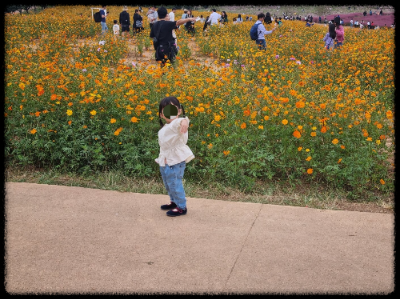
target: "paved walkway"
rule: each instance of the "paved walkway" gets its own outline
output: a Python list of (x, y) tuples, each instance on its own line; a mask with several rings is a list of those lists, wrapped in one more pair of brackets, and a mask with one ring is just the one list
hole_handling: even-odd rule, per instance
[(25, 183), (6, 183), (5, 213), (6, 217), (6, 270), (5, 275), (6, 291), (11, 294), (34, 293), (146, 293), (294, 293), (298, 294), (309, 293), (390, 293), (394, 291), (394, 214), (323, 210), (297, 207), (188, 198), (188, 215), (172, 218), (166, 216), (159, 206), (168, 202), (169, 196), (118, 192), (84, 188)]

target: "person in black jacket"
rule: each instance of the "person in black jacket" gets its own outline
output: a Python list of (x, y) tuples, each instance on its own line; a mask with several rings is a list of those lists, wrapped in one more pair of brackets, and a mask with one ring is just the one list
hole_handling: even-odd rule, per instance
[(128, 10), (127, 6), (124, 6), (123, 10), (120, 14), (119, 18), (119, 22), (121, 26), (122, 37), (123, 36), (127, 34), (126, 32), (128, 32), (131, 30), (129, 29), (130, 23), (130, 17), (128, 12), (126, 11)]
[(153, 40), (153, 44), (156, 50), (155, 56), (156, 60), (161, 62), (161, 68), (165, 65), (168, 60), (172, 63), (175, 59), (177, 52), (175, 41), (173, 34), (173, 30), (177, 30), (179, 25), (182, 25), (188, 22), (196, 22), (196, 18), (191, 18), (181, 19), (173, 22), (167, 20), (167, 11), (165, 7), (160, 7), (157, 11), (159, 20), (154, 25), (151, 29), (150, 36)]
[(144, 30), (143, 23), (143, 19), (141, 15), (140, 16), (140, 11), (137, 9), (135, 9), (135, 12), (133, 18), (133, 23), (134, 33), (138, 33)]
[(271, 16), (269, 12), (267, 12), (265, 17), (264, 22), (267, 24), (271, 24), (272, 23)]

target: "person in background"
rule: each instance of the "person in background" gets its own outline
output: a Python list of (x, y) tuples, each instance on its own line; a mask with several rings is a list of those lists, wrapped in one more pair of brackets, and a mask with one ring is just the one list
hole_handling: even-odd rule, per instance
[(108, 28), (106, 22), (106, 14), (107, 16), (106, 9), (106, 5), (103, 5), (101, 11), (100, 9), (101, 20), (102, 34), (103, 34), (108, 31)]
[(217, 25), (219, 20), (221, 19), (221, 15), (216, 12), (216, 9), (212, 9), (212, 12), (209, 17), (209, 21), (211, 26), (213, 25)]
[(271, 16), (269, 12), (267, 12), (265, 17), (264, 22), (267, 24), (271, 24), (272, 23)]
[(319, 18), (319, 23), (322, 23), (322, 19), (320, 15)]
[(203, 32), (205, 32), (209, 23), (209, 16), (207, 16), (205, 20), (203, 28)]
[(336, 17), (334, 21), (335, 21), (336, 31), (336, 43), (335, 48), (339, 48), (343, 45), (344, 37), (344, 28), (340, 23), (340, 18), (338, 17)]
[(174, 22), (175, 20), (175, 16), (176, 8), (174, 8), (176, 7), (172, 8), (171, 12), (169, 13), (169, 17), (170, 21)]
[(237, 16), (236, 21), (238, 23), (242, 23), (243, 21), (241, 14), (238, 14), (238, 18)]
[(205, 21), (204, 17), (203, 16), (202, 14), (200, 17), (200, 20), (198, 20), (202, 23), (206, 22)]
[(256, 43), (258, 46), (260, 50), (266, 50), (266, 46), (265, 35), (271, 34), (274, 30), (275, 31), (277, 27), (274, 27), (271, 31), (267, 31), (264, 26), (263, 23), (265, 16), (263, 13), (261, 13), (257, 15), (258, 19), (255, 24), (259, 24), (257, 29), (258, 37), (256, 41)]
[(130, 28), (130, 17), (128, 12), (127, 11), (128, 9), (126, 5), (125, 7), (124, 5), (123, 10), (120, 14), (119, 18), (119, 22), (121, 26), (122, 37), (123, 36), (125, 36), (127, 34), (129, 34)]
[[(194, 23), (195, 22), (186, 22), (184, 26), (188, 33), (191, 33), (193, 35), (195, 34)], [(193, 19), (194, 17), (191, 10), (188, 10), (187, 17), (187, 18), (191, 18)]]
[(133, 28), (134, 33), (138, 33), (144, 30), (143, 23), (143, 19), (141, 15), (140, 16), (140, 11), (139, 9), (135, 9), (135, 11), (133, 19)]
[(113, 30), (115, 38), (117, 36), (119, 36), (120, 32), (120, 26), (118, 25), (118, 21), (116, 20), (114, 20)]
[(350, 27), (353, 27), (353, 19), (351, 19), (350, 22)]
[(158, 14), (156, 10), (156, 7), (154, 6), (152, 6), (148, 12), (147, 15), (150, 25), (150, 30), (153, 26), (157, 21), (158, 15)]
[(334, 41), (336, 37), (335, 25), (334, 24), (330, 24), (329, 26), (329, 30), (328, 32), (323, 39), (324, 42), (325, 40), (325, 46), (324, 46), (327, 50), (335, 48), (334, 47)]
[(182, 14), (181, 19), (186, 19), (187, 17), (187, 12), (189, 12), (185, 9), (184, 8), (184, 13)]
[(221, 24), (224, 24), (228, 22), (228, 17), (225, 11), (222, 11), (220, 21)]

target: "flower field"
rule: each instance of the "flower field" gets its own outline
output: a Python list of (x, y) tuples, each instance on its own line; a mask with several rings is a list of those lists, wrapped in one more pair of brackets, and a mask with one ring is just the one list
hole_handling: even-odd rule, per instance
[[(201, 23), (196, 23), (196, 34), (192, 39), (199, 49), (195, 55), (188, 45), (189, 38), (183, 29), (178, 31), (178, 44), (181, 48), (176, 64), (162, 69), (152, 60), (142, 63), (127, 60), (129, 53), (128, 40), (112, 36), (112, 23), (123, 9), (116, 6), (106, 7), (111, 12), (107, 18), (109, 33), (102, 38), (100, 25), (91, 20), (90, 6), (59, 6), (31, 15), (5, 15), (5, 152), (9, 165), (33, 165), (83, 173), (116, 169), (130, 176), (147, 177), (160, 176), (158, 164), (154, 162), (159, 152), (157, 133), (159, 129), (158, 104), (165, 96), (176, 96), (183, 105), (190, 122), (188, 145), (196, 157), (186, 166), (185, 179), (205, 182), (215, 180), (250, 190), (256, 180), (285, 180), (330, 185), (355, 191), (370, 190), (386, 192), (393, 190), (394, 121), (394, 29), (362, 30), (345, 27), (345, 42), (340, 50), (326, 52), (322, 39), (328, 27), (316, 25), (307, 29), (301, 21), (286, 21), (274, 33), (266, 36), (268, 50), (260, 52), (248, 35), (252, 22), (213, 27), (204, 35)], [(130, 40), (138, 48), (150, 43), (147, 21), (143, 35)], [(229, 21), (238, 14), (228, 14)], [(128, 7), (132, 18), (134, 7)], [(176, 18), (180, 18), (182, 11), (178, 11)]]

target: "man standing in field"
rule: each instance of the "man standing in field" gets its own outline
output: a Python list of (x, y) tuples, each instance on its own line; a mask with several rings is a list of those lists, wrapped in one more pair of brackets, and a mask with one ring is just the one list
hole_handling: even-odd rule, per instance
[(107, 30), (108, 32), (108, 28), (106, 22), (106, 5), (103, 5), (101, 11), (100, 9), (101, 20), (102, 34), (104, 34)]
[(212, 9), (212, 12), (209, 17), (209, 21), (210, 25), (217, 25), (220, 19), (221, 19), (221, 15), (216, 12), (216, 9)]
[(124, 36), (128, 33), (127, 32), (129, 33), (130, 19), (129, 13), (126, 11), (128, 10), (127, 6), (124, 6), (123, 10), (120, 14), (119, 18), (119, 22), (121, 25), (122, 36)]
[(258, 37), (256, 41), (256, 43), (258, 46), (260, 50), (266, 50), (266, 44), (265, 35), (271, 34), (272, 32), (276, 30), (277, 27), (274, 27), (271, 31), (267, 31), (264, 26), (263, 23), (265, 16), (263, 13), (261, 13), (257, 15), (258, 19), (254, 25), (259, 24), (257, 30)]

